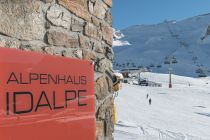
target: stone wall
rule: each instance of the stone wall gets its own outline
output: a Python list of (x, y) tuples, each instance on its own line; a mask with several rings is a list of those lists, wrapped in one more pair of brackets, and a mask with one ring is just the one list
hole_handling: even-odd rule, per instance
[(113, 103), (112, 102), (112, 82), (105, 72), (106, 71), (112, 71), (112, 61), (113, 57), (112, 42), (112, 17), (111, 12), (112, 0), (0, 0), (0, 45), (5, 47), (38, 52), (48, 54), (87, 60), (91, 60), (95, 62), (95, 87), (96, 111), (97, 139), (101, 140), (105, 139), (109, 140), (113, 139), (112, 136), (113, 129), (112, 114)]

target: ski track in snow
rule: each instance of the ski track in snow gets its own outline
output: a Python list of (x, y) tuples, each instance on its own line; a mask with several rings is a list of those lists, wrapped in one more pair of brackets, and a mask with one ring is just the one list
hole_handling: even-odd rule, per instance
[[(141, 126), (135, 125), (137, 126), (131, 126), (125, 122), (119, 122), (115, 127), (115, 139), (118, 140), (126, 140), (130, 139), (137, 140), (158, 140), (156, 139), (163, 140), (204, 140), (204, 139), (197, 137), (186, 134), (172, 132), (170, 131), (164, 131), (157, 128), (152, 127), (148, 126)], [(125, 124), (120, 124), (123, 123)]]
[[(210, 85), (206, 82), (210, 83), (210, 78), (197, 79), (195, 78), (185, 77), (173, 75), (172, 78), (173, 86), (172, 90), (168, 88), (168, 75), (164, 74), (146, 73), (141, 77), (152, 79), (162, 83), (163, 87), (143, 87), (136, 85), (123, 84), (123, 89), (119, 92), (119, 96), (116, 98), (115, 103), (117, 107), (118, 122), (115, 127), (115, 132), (114, 134), (115, 140), (210, 140)], [(152, 99), (152, 105), (150, 106), (146, 97), (147, 92)]]

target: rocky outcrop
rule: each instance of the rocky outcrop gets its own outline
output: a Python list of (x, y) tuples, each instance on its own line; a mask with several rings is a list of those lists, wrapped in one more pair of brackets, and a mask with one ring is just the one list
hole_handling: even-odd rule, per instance
[(207, 36), (210, 35), (210, 24), (207, 29), (206, 34)]
[(112, 82), (105, 72), (107, 71), (112, 72), (112, 62), (113, 58), (112, 41), (112, 19), (111, 12), (112, 0), (2, 0), (0, 3), (0, 45), (6, 47), (20, 49), (27, 51), (32, 51), (44, 53), (52, 55), (58, 55), (66, 57), (70, 57), (79, 59), (90, 60), (95, 63), (95, 75), (94, 80), (95, 78), (96, 120), (97, 140), (111, 140), (114, 126), (112, 119), (113, 113)]

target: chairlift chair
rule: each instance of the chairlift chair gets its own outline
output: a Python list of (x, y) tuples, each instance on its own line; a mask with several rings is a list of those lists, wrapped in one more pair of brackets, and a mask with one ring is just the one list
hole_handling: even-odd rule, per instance
[(197, 76), (200, 77), (206, 77), (208, 76), (204, 73), (201, 73)]

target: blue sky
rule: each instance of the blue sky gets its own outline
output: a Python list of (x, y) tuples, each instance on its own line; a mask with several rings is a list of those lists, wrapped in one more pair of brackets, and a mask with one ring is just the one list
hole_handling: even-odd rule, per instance
[(152, 24), (159, 23), (165, 20), (165, 19), (170, 20), (179, 20), (198, 15), (208, 13), (210, 13), (210, 0), (113, 0), (113, 6), (112, 10), (113, 16), (113, 27), (119, 29), (123, 29), (132, 25), (147, 24)]

